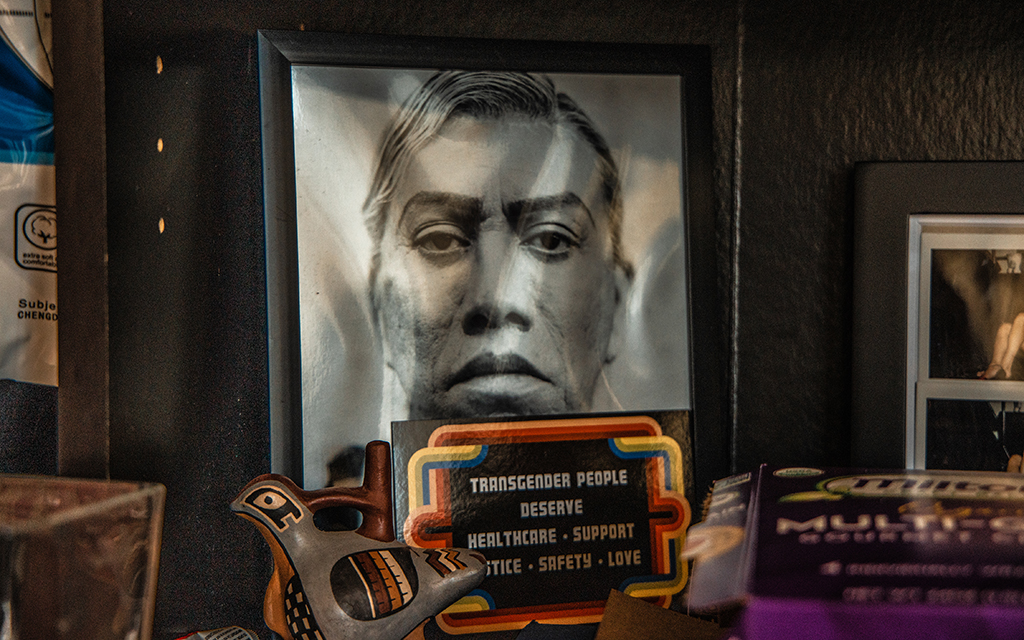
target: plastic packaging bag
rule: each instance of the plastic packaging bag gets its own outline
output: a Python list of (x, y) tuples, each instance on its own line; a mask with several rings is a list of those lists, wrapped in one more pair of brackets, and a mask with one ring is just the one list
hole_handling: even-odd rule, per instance
[(56, 209), (55, 202), (52, 71), (51, 60), (50, 2), (46, 0), (0, 0), (0, 187), (0, 378), (50, 385), (57, 385)]

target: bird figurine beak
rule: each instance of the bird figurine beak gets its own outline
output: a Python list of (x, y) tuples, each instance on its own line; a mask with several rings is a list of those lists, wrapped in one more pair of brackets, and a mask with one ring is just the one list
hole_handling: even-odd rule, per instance
[[(271, 548), (275, 567), (264, 597), (264, 618), (269, 628), (287, 640), (340, 640), (359, 637), (365, 640), (400, 640), (430, 616), (436, 615), (478, 586), (487, 574), (486, 559), (478, 552), (465, 549), (419, 549), (395, 541), (392, 510), (390, 446), (386, 442), (376, 441), (367, 444), (363, 486), (352, 488), (334, 487), (316, 491), (304, 491), (283, 475), (269, 474), (257, 477), (246, 486), (231, 504), (231, 510), (256, 525)], [(325, 531), (315, 525), (313, 513), (328, 506), (356, 508), (364, 518), (356, 531)]]

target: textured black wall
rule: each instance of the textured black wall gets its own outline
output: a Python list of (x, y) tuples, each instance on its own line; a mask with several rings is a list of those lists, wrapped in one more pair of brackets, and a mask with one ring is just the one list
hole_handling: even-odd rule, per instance
[(106, 0), (105, 21), (108, 143), (111, 475), (163, 481), (169, 489), (157, 637), (238, 622), (255, 628), (270, 558), (251, 527), (228, 513), (226, 504), (249, 478), (268, 469), (266, 333), (256, 31), (261, 28), (414, 35), (706, 44), (712, 51), (721, 316), (731, 338), (729, 359), (721, 364), (729, 382), (733, 464), (743, 470), (759, 463), (842, 464), (849, 460), (852, 260), (852, 168), (861, 160), (1018, 159), (1024, 150), (1021, 101), (1024, 94), (1024, 9), (1017, 3), (942, 0), (877, 3), (794, 0), (766, 3), (726, 0), (667, 3), (650, 0), (541, 0), (500, 4), (451, 0), (348, 2), (282, 0), (253, 2)]
[[(851, 361), (852, 167), (857, 160), (1012, 160), (1024, 158), (1024, 85), (1020, 71), (1024, 62), (1024, 11), (1019, 3), (945, 2), (882, 3), (748, 3), (743, 12), (741, 157), (742, 203), (729, 222), (739, 228), (738, 289), (731, 293), (738, 298), (738, 410), (735, 414), (737, 465), (743, 469), (764, 460), (782, 463), (842, 462), (848, 457)], [(903, 367), (902, 354), (893, 354), (893, 367)]]

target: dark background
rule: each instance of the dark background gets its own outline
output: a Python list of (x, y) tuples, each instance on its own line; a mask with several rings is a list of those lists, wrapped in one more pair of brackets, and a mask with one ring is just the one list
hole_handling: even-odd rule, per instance
[[(536, 0), (501, 3), (437, 0), (363, 2), (274, 0), (239, 2), (92, 0), (54, 6), (58, 191), (62, 230), (60, 415), (62, 472), (161, 481), (169, 488), (157, 618), (158, 639), (235, 623), (261, 629), (260, 608), (271, 557), (252, 526), (231, 515), (226, 506), (248, 479), (269, 469), (265, 272), (256, 29), (300, 29), (349, 33), (709, 45), (712, 59), (717, 251), (724, 353), (719, 371), (696, 371), (694, 375), (721, 375), (732, 469), (746, 470), (759, 464), (842, 465), (850, 463), (854, 162), (880, 160), (1017, 160), (1024, 156), (1024, 6), (1014, 2), (937, 0), (878, 3), (827, 0), (666, 2), (651, 0)], [(53, 390), (0, 386), (0, 421), (11, 470), (53, 466)], [(72, 147), (95, 161), (62, 166)], [(109, 441), (89, 426), (109, 423)], [(19, 440), (24, 424), (42, 435)]]

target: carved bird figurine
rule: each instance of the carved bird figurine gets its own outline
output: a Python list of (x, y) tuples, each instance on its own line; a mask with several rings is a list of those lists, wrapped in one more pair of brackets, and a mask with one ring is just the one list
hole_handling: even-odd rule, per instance
[[(463, 549), (419, 549), (395, 542), (391, 504), (390, 446), (385, 442), (377, 441), (367, 444), (364, 480), (362, 487), (303, 491), (286, 477), (269, 473), (251, 481), (231, 504), (231, 509), (255, 524), (271, 547), (275, 567), (264, 598), (264, 618), (269, 628), (287, 640), (400, 640), (427, 617), (435, 615), (480, 584), (486, 573), (486, 560), (481, 554)], [(325, 531), (315, 526), (313, 514), (320, 509), (337, 505), (359, 509), (364, 520), (356, 531)]]

